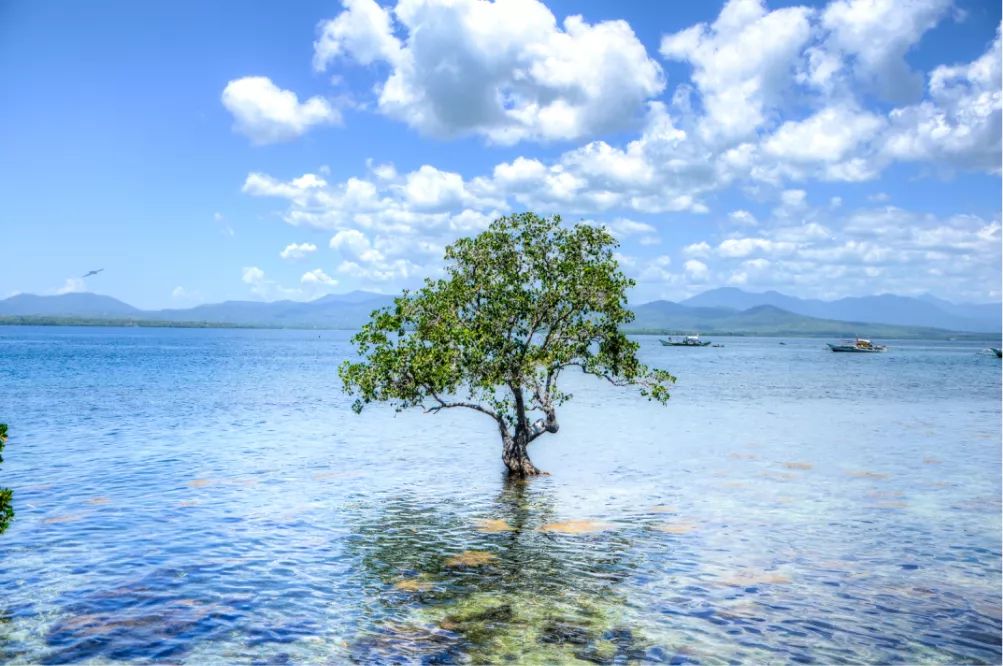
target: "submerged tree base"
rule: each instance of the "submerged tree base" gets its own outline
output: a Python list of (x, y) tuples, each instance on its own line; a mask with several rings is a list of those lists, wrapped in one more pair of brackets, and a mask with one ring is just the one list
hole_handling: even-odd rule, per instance
[(524, 478), (535, 476), (548, 475), (548, 473), (539, 469), (533, 464), (528, 455), (525, 444), (520, 444), (512, 440), (507, 440), (504, 444), (502, 459), (508, 471), (509, 477)]
[(534, 466), (528, 459), (521, 461), (505, 461), (509, 476), (522, 479), (535, 476), (550, 476), (549, 472), (543, 471)]

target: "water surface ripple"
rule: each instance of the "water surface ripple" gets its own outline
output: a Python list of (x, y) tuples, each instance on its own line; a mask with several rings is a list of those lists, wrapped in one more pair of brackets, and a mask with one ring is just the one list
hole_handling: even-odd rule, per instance
[(644, 359), (680, 378), (669, 407), (658, 407), (601, 383), (570, 376), (566, 387), (576, 397), (561, 413), (561, 432), (533, 444), (534, 462), (554, 475), (520, 484), (504, 481), (493, 424), (476, 413), (400, 414), (379, 406), (357, 417), (340, 391), (335, 368), (351, 352), (345, 332), (0, 327), (0, 420), (9, 423), (11, 438), (0, 480), (15, 490), (17, 518), (0, 541), (0, 662), (11, 664), (105, 662), (212, 664), (576, 662), (591, 663), (999, 663), (1001, 656), (1000, 363), (974, 343), (895, 341), (884, 356), (832, 354), (817, 340), (723, 339), (724, 348), (662, 348), (655, 338), (640, 337)]

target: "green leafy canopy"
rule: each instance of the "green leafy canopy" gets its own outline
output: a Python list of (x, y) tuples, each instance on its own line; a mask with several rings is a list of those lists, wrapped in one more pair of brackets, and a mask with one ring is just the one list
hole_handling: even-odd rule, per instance
[[(674, 377), (665, 371), (650, 369), (637, 359), (638, 344), (625, 336), (619, 328), (633, 319), (625, 293), (635, 283), (621, 272), (613, 252), (619, 245), (606, 229), (581, 223), (563, 227), (559, 216), (547, 218), (527, 213), (499, 218), (477, 237), (459, 239), (445, 250), (445, 278), (426, 281), (424, 287), (396, 298), (393, 305), (373, 313), (372, 318), (352, 339), (362, 360), (346, 362), (338, 369), (346, 391), (356, 397), (353, 407), (358, 413), (370, 402), (389, 402), (399, 410), (418, 406), (430, 411), (462, 406), (492, 415), (505, 437), (510, 432), (556, 432), (555, 407), (571, 397), (558, 389), (560, 372), (571, 367), (621, 386), (637, 385), (643, 397), (665, 403)], [(534, 412), (542, 416), (533, 430)]]

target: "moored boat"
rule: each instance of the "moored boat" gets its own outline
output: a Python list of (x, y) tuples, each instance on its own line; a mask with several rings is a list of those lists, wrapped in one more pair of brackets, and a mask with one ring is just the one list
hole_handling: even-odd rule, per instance
[(705, 347), (711, 345), (711, 341), (702, 341), (699, 339), (699, 335), (688, 335), (674, 341), (673, 338), (664, 339), (660, 339), (661, 345), (666, 346), (693, 347)]
[(842, 344), (838, 344), (826, 343), (832, 352), (868, 353), (877, 353), (887, 351), (887, 346), (873, 343), (867, 339), (857, 338), (853, 341)]

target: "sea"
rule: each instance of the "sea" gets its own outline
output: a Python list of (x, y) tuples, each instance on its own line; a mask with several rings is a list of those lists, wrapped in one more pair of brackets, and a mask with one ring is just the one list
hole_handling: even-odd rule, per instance
[(339, 364), (353, 356), (350, 331), (137, 328), (0, 327), (0, 421), (10, 425), (0, 484), (14, 489), (16, 518), (0, 540), (0, 663), (341, 664), (558, 663), (784, 664), (1001, 663), (1001, 364), (985, 342), (886, 340), (886, 354), (832, 354), (822, 339), (713, 337), (719, 347), (663, 347), (655, 336), (637, 336), (643, 361), (679, 378), (665, 406), (591, 377), (568, 372), (561, 387), (574, 397), (558, 411), (560, 431), (534, 441), (529, 454), (550, 475), (515, 483), (504, 476), (498, 432), (489, 417), (463, 408), (433, 413), (374, 405), (355, 415), (336, 375)]

